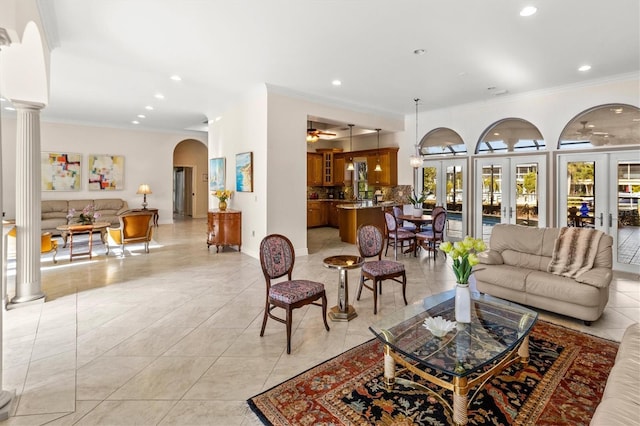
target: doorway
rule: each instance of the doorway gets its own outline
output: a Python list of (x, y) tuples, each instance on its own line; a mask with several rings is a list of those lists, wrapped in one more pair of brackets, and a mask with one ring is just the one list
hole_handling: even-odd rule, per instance
[(622, 151), (613, 153), (560, 155), (558, 164), (559, 198), (557, 223), (561, 226), (574, 226), (594, 228), (613, 236), (613, 269), (623, 271), (636, 273), (640, 272), (640, 221), (639, 217), (640, 185), (640, 160), (637, 151)]
[(476, 221), (475, 225), (476, 233), (481, 234), (484, 241), (488, 243), (494, 224), (502, 223), (517, 224), (534, 227), (546, 227), (546, 175), (546, 156), (542, 155), (527, 156), (500, 157), (486, 158), (477, 158), (475, 164)]
[(435, 206), (446, 206), (447, 214), (447, 226), (446, 233), (448, 238), (454, 240), (461, 240), (467, 233), (466, 203), (467, 197), (466, 181), (467, 159), (447, 159), (445, 160), (427, 160), (423, 162), (422, 177), (422, 187), (426, 197), (425, 204), (428, 210), (432, 210)]
[(185, 166), (179, 166), (173, 168), (173, 215), (193, 217), (193, 204), (192, 200), (194, 195), (193, 192), (193, 167)]

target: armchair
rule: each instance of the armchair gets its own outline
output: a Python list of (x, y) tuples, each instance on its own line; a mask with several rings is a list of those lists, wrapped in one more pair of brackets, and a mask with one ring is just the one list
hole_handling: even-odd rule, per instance
[[(109, 236), (114, 243), (121, 246), (122, 252), (122, 256), (124, 256), (124, 245), (130, 243), (145, 243), (145, 252), (149, 254), (149, 242), (151, 241), (153, 233), (153, 218), (156, 213), (149, 211), (129, 211), (118, 216), (119, 222), (119, 228), (108, 227), (108, 232)], [(109, 241), (107, 244), (107, 254), (109, 254)]]

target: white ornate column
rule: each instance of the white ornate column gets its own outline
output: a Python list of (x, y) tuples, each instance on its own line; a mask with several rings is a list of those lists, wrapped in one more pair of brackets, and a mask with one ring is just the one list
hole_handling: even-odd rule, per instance
[(40, 137), (40, 111), (45, 105), (17, 100), (12, 101), (17, 110), (16, 185), (16, 295), (11, 301), (12, 305), (41, 299), (44, 301), (44, 294), (41, 288), (40, 255), (41, 233), (41, 180), (40, 157), (41, 144)]

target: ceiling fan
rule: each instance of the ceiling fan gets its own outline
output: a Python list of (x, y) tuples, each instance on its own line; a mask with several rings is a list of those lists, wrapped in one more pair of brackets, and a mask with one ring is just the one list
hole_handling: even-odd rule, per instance
[(321, 135), (326, 136), (336, 136), (336, 134), (335, 133), (327, 132), (313, 128), (313, 122), (309, 120), (308, 124), (307, 135), (306, 139), (308, 143), (312, 143), (317, 142), (320, 138)]
[(587, 127), (588, 121), (584, 120), (579, 122), (582, 124), (582, 128), (577, 129), (577, 133), (583, 138), (590, 141), (595, 142), (596, 140), (600, 143), (597, 144), (602, 144), (609, 138), (616, 137), (606, 132), (594, 131), (593, 127)]

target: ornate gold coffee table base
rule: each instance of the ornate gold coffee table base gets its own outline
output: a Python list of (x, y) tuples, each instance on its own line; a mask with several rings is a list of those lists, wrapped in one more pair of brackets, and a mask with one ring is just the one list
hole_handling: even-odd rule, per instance
[[(503, 359), (488, 370), (470, 380), (466, 377), (454, 376), (451, 383), (427, 373), (398, 354), (387, 344), (384, 348), (384, 381), (388, 390), (392, 390), (395, 383), (408, 387), (425, 391), (429, 393), (441, 402), (446, 408), (452, 412), (453, 420), (456, 425), (464, 425), (468, 423), (467, 411), (470, 403), (487, 382), (510, 366), (519, 361), (522, 365), (527, 366), (529, 359), (528, 335), (522, 341), (520, 345), (505, 355)], [(437, 393), (421, 384), (396, 376), (407, 370), (427, 381), (448, 390), (453, 392), (453, 404), (450, 404)], [(476, 388), (472, 396), (468, 396), (470, 390)], [(396, 371), (396, 363), (402, 366), (400, 370)]]

